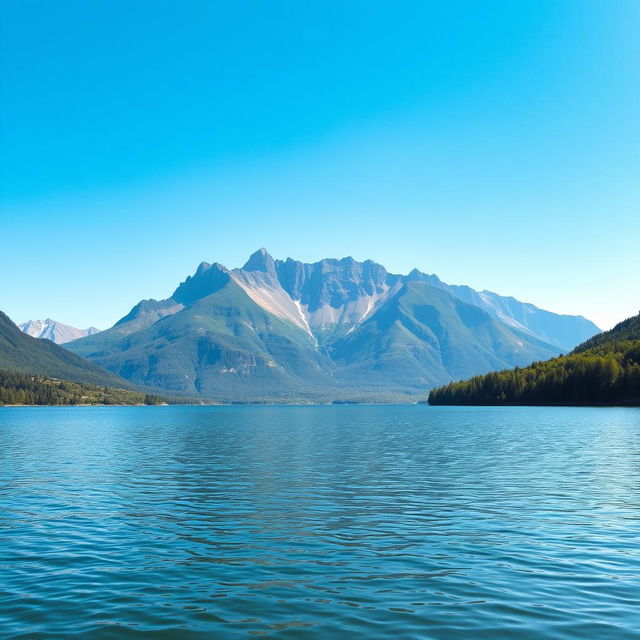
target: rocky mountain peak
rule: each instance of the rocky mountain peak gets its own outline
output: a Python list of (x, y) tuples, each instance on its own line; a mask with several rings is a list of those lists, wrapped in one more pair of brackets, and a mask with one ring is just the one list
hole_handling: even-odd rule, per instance
[(261, 271), (267, 273), (271, 273), (275, 274), (276, 269), (274, 260), (265, 248), (261, 248), (253, 253), (242, 268), (245, 271)]
[(194, 275), (189, 277), (176, 289), (171, 297), (176, 302), (185, 306), (191, 304), (197, 300), (213, 293), (225, 285), (230, 279), (230, 273), (228, 269), (219, 263), (210, 264), (203, 262), (199, 266)]

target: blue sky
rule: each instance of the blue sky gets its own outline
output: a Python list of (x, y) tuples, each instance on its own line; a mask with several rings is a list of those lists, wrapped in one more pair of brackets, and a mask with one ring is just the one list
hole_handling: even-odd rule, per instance
[(4, 274), (0, 307), (16, 321), (49, 317), (74, 325), (107, 328), (143, 297), (165, 298), (203, 259), (239, 267), (257, 247), (266, 246), (275, 257), (312, 260), (349, 255), (377, 260), (396, 273), (418, 268), (446, 280), (517, 297), (553, 311), (584, 314), (605, 328), (640, 310), (640, 16), (640, 3), (634, 1), (406, 2), (212, 2), (26, 2), (5, 4), (2, 44), (0, 268)]

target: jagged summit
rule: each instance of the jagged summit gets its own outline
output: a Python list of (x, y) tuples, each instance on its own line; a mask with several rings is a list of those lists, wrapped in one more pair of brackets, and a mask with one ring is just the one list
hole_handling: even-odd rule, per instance
[(230, 271), (223, 265), (216, 262), (210, 264), (202, 262), (199, 266), (197, 270), (193, 276), (188, 276), (186, 280), (175, 290), (171, 297), (175, 301), (180, 304), (186, 306), (205, 296), (213, 293), (226, 284), (230, 278)]
[(275, 261), (265, 248), (261, 248), (253, 253), (242, 268), (242, 270), (249, 271), (261, 271), (267, 273), (275, 272)]

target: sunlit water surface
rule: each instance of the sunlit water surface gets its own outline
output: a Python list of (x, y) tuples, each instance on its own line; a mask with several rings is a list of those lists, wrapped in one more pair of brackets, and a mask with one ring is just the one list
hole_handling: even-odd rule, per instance
[(425, 406), (0, 408), (0, 637), (4, 639), (230, 639), (264, 635), (276, 638), (365, 639), (640, 638), (640, 410), (575, 408), (432, 408)]

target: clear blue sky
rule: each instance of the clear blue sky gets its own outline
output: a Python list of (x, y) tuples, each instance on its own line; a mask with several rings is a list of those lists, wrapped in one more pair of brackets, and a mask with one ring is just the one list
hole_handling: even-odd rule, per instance
[(2, 280), (0, 307), (16, 321), (49, 316), (72, 325), (108, 327), (143, 297), (166, 297), (203, 259), (239, 267), (253, 250), (265, 245), (274, 256), (311, 260), (349, 255), (377, 260), (396, 273), (414, 268), (437, 273), (443, 280), (508, 294), (558, 312), (581, 313), (607, 328), (640, 308), (640, 2), (578, 0), (478, 2), (275, 1), (229, 2), (96, 1), (34, 2), (24, 0), (3, 6), (1, 123), (2, 127), (0, 261)]

